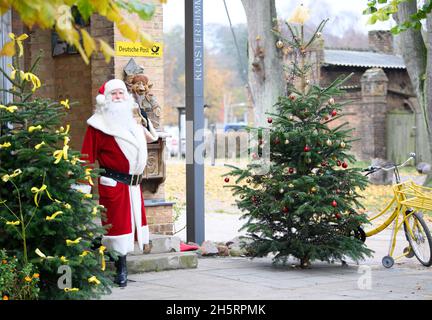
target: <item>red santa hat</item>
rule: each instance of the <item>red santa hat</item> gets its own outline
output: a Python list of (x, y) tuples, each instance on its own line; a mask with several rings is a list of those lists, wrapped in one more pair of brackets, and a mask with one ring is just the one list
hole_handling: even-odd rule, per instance
[(117, 89), (121, 89), (126, 93), (127, 93), (127, 89), (125, 84), (124, 81), (117, 79), (113, 79), (106, 82), (99, 88), (98, 93), (99, 93), (96, 97), (96, 102), (97, 106), (101, 106), (105, 104), (106, 98), (106, 96), (112, 92), (112, 91)]

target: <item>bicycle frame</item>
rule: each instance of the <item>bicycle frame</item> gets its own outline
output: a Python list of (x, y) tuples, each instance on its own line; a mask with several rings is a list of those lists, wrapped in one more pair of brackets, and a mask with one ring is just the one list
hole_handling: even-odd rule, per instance
[[(413, 235), (411, 228), (407, 222), (410, 217), (416, 212), (416, 210), (410, 209), (399, 203), (398, 202), (395, 208), (394, 207), (393, 213), (389, 216), (387, 220), (377, 227), (365, 233), (366, 237), (369, 237), (377, 234), (386, 229), (390, 224), (394, 223), (395, 225), (391, 239), (391, 245), (389, 251), (389, 256), (392, 257), (395, 249), (396, 243), (396, 237), (399, 231), (402, 227), (404, 223), (408, 231)], [(381, 212), (368, 220), (372, 221), (380, 217), (389, 212), (390, 208), (397, 202), (396, 194), (393, 198)], [(407, 252), (402, 255), (394, 258), (396, 260), (400, 258), (409, 254), (409, 252)], [(400, 191), (402, 187), (402, 184), (400, 183), (395, 186)], [(401, 212), (403, 217), (402, 221), (399, 223)]]
[(419, 210), (427, 209), (427, 205), (432, 208), (431, 202), (422, 191), (428, 192), (432, 191), (432, 189), (417, 186), (414, 182), (410, 181), (402, 183), (400, 178), (399, 169), (407, 164), (410, 160), (415, 158), (415, 153), (411, 153), (409, 158), (403, 163), (399, 165), (395, 164), (388, 168), (371, 166), (363, 171), (368, 171), (367, 175), (382, 170), (388, 171), (393, 170), (395, 176), (396, 182), (393, 186), (393, 190), (394, 196), (387, 206), (376, 215), (367, 220), (370, 222), (390, 212), (394, 206), (393, 212), (390, 215), (383, 223), (371, 230), (364, 233), (365, 237), (370, 237), (383, 231), (393, 223), (393, 227), (388, 256), (383, 257), (383, 265), (388, 268), (392, 266), (395, 260), (412, 254), (410, 247), (405, 248), (402, 255), (393, 258), (397, 239), (397, 235), (404, 224), (407, 239), (414, 239), (415, 237), (413, 230), (419, 227), (418, 219), (415, 219), (415, 224), (411, 227), (408, 220)]

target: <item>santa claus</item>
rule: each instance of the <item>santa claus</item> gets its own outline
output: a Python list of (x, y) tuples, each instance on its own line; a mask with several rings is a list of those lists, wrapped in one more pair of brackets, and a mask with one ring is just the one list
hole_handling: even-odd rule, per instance
[(126, 255), (134, 250), (134, 241), (137, 240), (140, 248), (149, 243), (149, 230), (147, 224), (143, 197), (141, 187), (142, 176), (147, 162), (147, 143), (158, 140), (158, 134), (155, 130), (151, 121), (140, 112), (137, 104), (128, 92), (125, 83), (121, 80), (115, 79), (107, 82), (100, 88), (94, 115), (87, 120), (88, 125), (81, 152), (87, 161), (94, 164), (97, 159), (101, 168), (105, 171), (98, 180), (99, 201), (107, 210), (107, 219), (101, 223), (108, 226), (107, 234), (102, 237), (102, 244), (108, 248), (114, 250), (119, 254), (119, 258), (116, 262), (117, 274), (115, 282), (122, 287), (127, 285)]

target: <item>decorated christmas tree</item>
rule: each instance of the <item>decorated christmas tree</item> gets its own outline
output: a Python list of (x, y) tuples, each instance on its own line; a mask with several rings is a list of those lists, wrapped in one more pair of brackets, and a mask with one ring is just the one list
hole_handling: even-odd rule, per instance
[[(272, 113), (267, 113), (268, 128), (249, 128), (258, 132), (258, 137), (249, 150), (257, 149), (258, 153), (251, 153), (252, 161), (244, 168), (228, 165), (233, 169), (225, 175), (226, 187), (232, 188), (234, 195), (238, 196), (237, 204), (244, 214), (242, 218), (247, 220), (243, 227), (250, 241), (245, 242), (248, 250), (255, 258), (274, 254), (274, 262), (286, 262), (289, 256), (299, 259), (302, 267), (309, 266), (311, 261), (318, 260), (331, 262), (349, 257), (357, 261), (372, 253), (364, 245), (357, 227), (367, 221), (365, 216), (357, 213), (357, 208), (361, 207), (358, 191), (364, 189), (368, 181), (360, 174), (358, 169), (349, 166), (356, 160), (350, 152), (352, 141), (350, 136), (351, 131), (345, 122), (335, 126), (335, 120), (343, 117), (343, 103), (338, 102), (337, 97), (344, 93), (339, 88), (347, 78), (339, 78), (323, 89), (308, 79), (311, 74), (312, 66), (306, 59), (307, 53), (316, 40), (320, 38), (326, 21), (323, 21), (309, 40), (304, 39), (303, 22), (300, 26), (287, 23), (290, 37), (286, 38), (276, 31), (280, 39), (275, 45), (281, 49), (287, 48), (294, 58), (291, 66), (287, 68), (288, 94), (279, 98)], [(258, 168), (267, 162), (268, 168), (260, 175)], [(269, 160), (265, 156), (265, 147), (270, 147)], [(235, 177), (235, 184), (229, 184)], [(269, 139), (265, 139), (267, 129)]]
[(102, 294), (109, 293), (112, 284), (105, 269), (106, 251), (104, 247), (92, 247), (92, 240), (106, 231), (94, 221), (102, 214), (102, 208), (96, 203), (91, 194), (80, 191), (76, 186), (86, 183), (92, 184), (97, 175), (96, 170), (90, 170), (80, 159), (82, 154), (70, 148), (70, 126), (62, 123), (66, 114), (71, 108), (68, 99), (59, 102), (43, 98), (33, 98), (34, 92), (42, 85), (39, 79), (34, 73), (37, 66), (37, 59), (29, 71), (24, 71), (20, 66), (22, 51), (22, 42), (27, 36), (14, 37), (17, 53), (9, 70), (0, 70), (11, 83), (11, 89), (2, 89), (14, 97), (11, 103), (0, 102), (0, 249), (5, 249), (10, 256), (16, 256), (22, 266), (32, 263), (37, 268), (40, 290), (39, 299), (81, 299), (98, 298)]

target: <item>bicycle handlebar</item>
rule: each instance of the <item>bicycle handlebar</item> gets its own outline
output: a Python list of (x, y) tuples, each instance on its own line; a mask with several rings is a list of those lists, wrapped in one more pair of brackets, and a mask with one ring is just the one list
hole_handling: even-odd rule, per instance
[(415, 159), (416, 155), (415, 153), (410, 153), (410, 157), (404, 162), (402, 164), (396, 165), (395, 164), (390, 167), (371, 166), (370, 166), (362, 171), (364, 172), (368, 172), (368, 174), (367, 175), (375, 172), (379, 170), (389, 171), (395, 169), (395, 168), (404, 167), (410, 160)]

